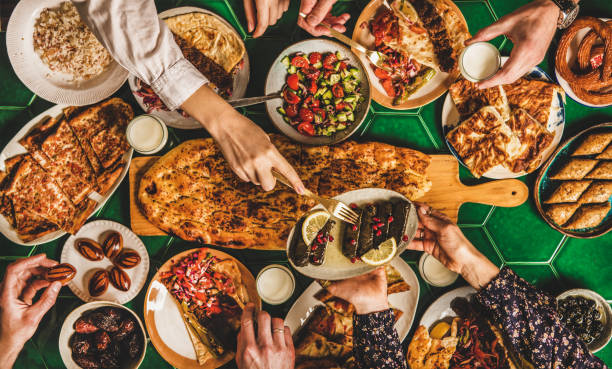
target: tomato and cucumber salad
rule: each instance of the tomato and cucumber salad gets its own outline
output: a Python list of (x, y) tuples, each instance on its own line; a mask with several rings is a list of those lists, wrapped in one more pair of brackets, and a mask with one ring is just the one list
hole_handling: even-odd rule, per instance
[(333, 53), (325, 53), (313, 52), (309, 54), (299, 53), (286, 56), (280, 61), (287, 67), (286, 82), (282, 90), (283, 106), (278, 108), (278, 112), (282, 115), (284, 120), (295, 128), (301, 133), (308, 136), (331, 136), (336, 132), (344, 130), (355, 122), (354, 110), (364, 99), (360, 92), (360, 73), (358, 69), (348, 63), (348, 59), (343, 58), (339, 52)]

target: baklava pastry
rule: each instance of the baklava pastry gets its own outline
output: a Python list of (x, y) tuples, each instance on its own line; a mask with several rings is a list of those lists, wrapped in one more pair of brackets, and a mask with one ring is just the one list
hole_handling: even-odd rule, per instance
[(547, 207), (545, 212), (548, 217), (555, 223), (560, 226), (566, 223), (572, 216), (581, 205), (577, 203), (563, 203), (561, 204), (553, 204)]
[(611, 206), (609, 202), (598, 204), (587, 204), (583, 205), (578, 209), (564, 228), (572, 230), (590, 228), (600, 225), (610, 211)]
[(578, 201), (580, 203), (602, 203), (608, 201), (612, 195), (612, 181), (594, 181), (588, 188), (580, 197)]
[(591, 179), (599, 179), (612, 180), (612, 161), (600, 161), (593, 170), (589, 172), (586, 178)]
[(597, 165), (598, 161), (590, 159), (583, 159), (573, 158), (568, 161), (556, 174), (550, 177), (551, 179), (558, 180), (581, 180)]
[(601, 133), (594, 133), (587, 136), (576, 150), (574, 151), (573, 156), (581, 156), (598, 154), (602, 152), (612, 141), (612, 132), (603, 132)]
[(612, 145), (609, 145), (605, 150), (596, 157), (597, 159), (612, 160)]
[(589, 186), (593, 182), (590, 180), (579, 180), (577, 181), (563, 181), (552, 194), (544, 203), (548, 204), (557, 203), (564, 203), (575, 202), (579, 199), (582, 194)]

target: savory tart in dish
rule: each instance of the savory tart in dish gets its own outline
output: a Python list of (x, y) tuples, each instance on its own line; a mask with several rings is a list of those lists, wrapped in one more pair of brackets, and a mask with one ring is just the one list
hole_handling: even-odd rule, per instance
[(612, 132), (603, 132), (599, 133), (595, 133), (589, 134), (575, 150), (572, 155), (575, 156), (582, 156), (598, 154), (603, 152), (606, 148), (612, 141)]
[(545, 204), (560, 203), (576, 202), (580, 198), (584, 191), (588, 188), (592, 181), (588, 180), (579, 180), (577, 181), (562, 181), (559, 185), (548, 199), (544, 202)]
[(545, 212), (548, 217), (557, 225), (562, 226), (568, 221), (580, 206), (580, 204), (575, 202), (573, 203), (566, 203), (554, 204), (547, 206)]
[(580, 207), (564, 227), (566, 229), (572, 230), (590, 228), (598, 226), (606, 217), (610, 210), (611, 206), (608, 201), (600, 204), (585, 204)]
[(592, 179), (597, 179), (612, 180), (612, 161), (599, 161), (595, 168), (586, 175), (585, 178)]
[(592, 169), (598, 164), (598, 160), (573, 158), (568, 160), (568, 162), (563, 165), (560, 170), (550, 177), (550, 179), (557, 180), (579, 180), (583, 179), (586, 175), (590, 173)]
[(588, 188), (580, 197), (578, 200), (579, 203), (602, 203), (608, 201), (612, 195), (612, 181), (594, 181)]

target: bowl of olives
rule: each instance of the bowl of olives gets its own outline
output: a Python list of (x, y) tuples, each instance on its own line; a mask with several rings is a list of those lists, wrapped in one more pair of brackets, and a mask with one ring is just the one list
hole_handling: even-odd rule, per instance
[(139, 317), (131, 310), (121, 305), (110, 302), (94, 301), (80, 306), (73, 310), (65, 319), (60, 332), (59, 343), (60, 354), (64, 363), (68, 369), (92, 368), (136, 369), (144, 359), (146, 347), (145, 330)]
[(562, 323), (576, 334), (586, 344), (588, 349), (593, 353), (597, 352), (607, 345), (612, 336), (612, 309), (603, 297), (591, 290), (585, 289), (570, 289), (557, 296), (557, 312)]

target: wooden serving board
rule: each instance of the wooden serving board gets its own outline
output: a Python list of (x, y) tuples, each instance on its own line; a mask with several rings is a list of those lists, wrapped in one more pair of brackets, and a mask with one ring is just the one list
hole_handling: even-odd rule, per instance
[[(516, 179), (495, 180), (482, 184), (471, 186), (464, 185), (459, 178), (459, 163), (452, 155), (432, 155), (427, 174), (432, 183), (432, 188), (425, 196), (416, 200), (427, 203), (433, 207), (442, 211), (456, 223), (460, 206), (467, 202), (484, 204), (505, 207), (511, 207), (518, 206), (525, 202), (528, 197), (529, 191), (524, 183)], [(136, 234), (144, 236), (154, 236), (166, 234), (152, 224), (142, 215), (136, 203), (139, 179), (146, 170), (156, 161), (158, 157), (137, 157), (132, 160), (129, 173), (130, 193), (130, 208), (131, 228)]]

